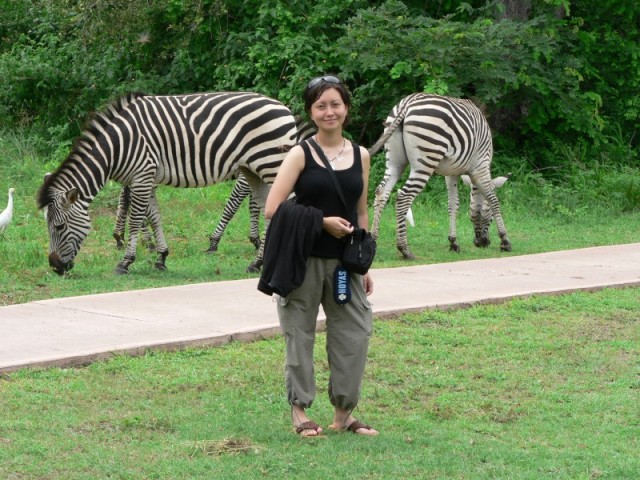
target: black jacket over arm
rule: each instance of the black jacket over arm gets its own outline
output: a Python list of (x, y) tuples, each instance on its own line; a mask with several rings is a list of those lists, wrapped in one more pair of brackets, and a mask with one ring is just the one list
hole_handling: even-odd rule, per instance
[(278, 208), (272, 218), (265, 236), (264, 263), (258, 285), (258, 290), (268, 295), (276, 294), (285, 297), (294, 289), (302, 284), (306, 271), (306, 263), (314, 243), (322, 231), (323, 219), (322, 211), (314, 207), (302, 205), (289, 200), (282, 203)]

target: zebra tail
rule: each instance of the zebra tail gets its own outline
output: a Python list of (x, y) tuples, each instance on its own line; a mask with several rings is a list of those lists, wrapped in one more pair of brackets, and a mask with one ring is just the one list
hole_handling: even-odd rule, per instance
[(401, 108), (393, 122), (388, 126), (380, 137), (368, 151), (370, 157), (373, 157), (384, 145), (391, 136), (403, 122), (411, 102), (407, 100)]
[(411, 227), (415, 227), (414, 216), (413, 218), (412, 210), (413, 209), (409, 208), (405, 216), (407, 220)]

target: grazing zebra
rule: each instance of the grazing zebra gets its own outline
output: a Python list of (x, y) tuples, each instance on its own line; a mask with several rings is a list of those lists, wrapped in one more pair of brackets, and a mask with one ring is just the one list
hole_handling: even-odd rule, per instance
[[(108, 180), (112, 179), (130, 187), (130, 233), (124, 257), (116, 267), (116, 273), (127, 273), (135, 258), (138, 235), (144, 220), (149, 216), (156, 240), (159, 256), (155, 267), (165, 269), (165, 261), (169, 252), (162, 230), (157, 202), (153, 189), (155, 185), (169, 185), (175, 187), (203, 187), (229, 179), (239, 172), (244, 174), (259, 204), (264, 205), (267, 192), (286, 153), (297, 142), (295, 121), (288, 108), (276, 100), (251, 92), (220, 92), (173, 96), (150, 96), (142, 94), (131, 94), (121, 98), (95, 117), (59, 168), (46, 178), (37, 195), (38, 208), (45, 209), (49, 232), (49, 263), (57, 273), (62, 274), (72, 268), (74, 260), (90, 228), (89, 205)], [(262, 248), (248, 269), (255, 272), (262, 264)]]
[(397, 247), (405, 259), (415, 258), (407, 244), (406, 217), (415, 198), (424, 188), (432, 175), (437, 174), (445, 176), (448, 193), (448, 209), (450, 220), (449, 242), (451, 251), (459, 251), (456, 235), (456, 216), (459, 204), (458, 195), (458, 176), (467, 173), (473, 186), (470, 216), (474, 226), (475, 237), (474, 244), (479, 247), (489, 246), (488, 227), (491, 217), (482, 214), (489, 211), (495, 219), (501, 241), (501, 251), (512, 251), (501, 213), (490, 171), (493, 152), (491, 132), (488, 123), (480, 110), (469, 100), (418, 93), (403, 98), (392, 110), (387, 118), (385, 131), (369, 151), (372, 156), (386, 143), (386, 167), (383, 179), (376, 189), (372, 235), (377, 239), (382, 211), (388, 200), (392, 189), (400, 178), (406, 166), (411, 166), (408, 179), (399, 191), (396, 201)]
[[(225, 205), (221, 219), (210, 237), (210, 244), (205, 253), (212, 253), (216, 252), (224, 231), (246, 197), (249, 196), (250, 228), (249, 239), (258, 250), (261, 246), (260, 229), (259, 231), (260, 207), (251, 194), (251, 187), (241, 172), (235, 183), (229, 199)], [(124, 234), (129, 205), (129, 187), (123, 186), (120, 194), (116, 220), (113, 236), (119, 249), (124, 248)], [(316, 128), (314, 124), (306, 121), (296, 115), (297, 143), (315, 134)], [(148, 229), (143, 229), (143, 243), (153, 248), (151, 235)]]

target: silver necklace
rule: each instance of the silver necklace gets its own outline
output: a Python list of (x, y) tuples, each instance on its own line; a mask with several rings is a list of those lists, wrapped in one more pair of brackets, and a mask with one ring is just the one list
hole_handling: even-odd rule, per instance
[(316, 135), (315, 140), (321, 148), (328, 160), (330, 165), (331, 165), (332, 169), (336, 169), (334, 163), (338, 163), (344, 159), (343, 154), (345, 150), (346, 146), (346, 139), (343, 138), (343, 145), (341, 150), (333, 159), (329, 159), (329, 158), (324, 149), (319, 142)]

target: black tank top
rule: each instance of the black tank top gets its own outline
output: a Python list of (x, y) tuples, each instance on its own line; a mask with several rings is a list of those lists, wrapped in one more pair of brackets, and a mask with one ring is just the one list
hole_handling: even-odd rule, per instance
[[(354, 154), (353, 165), (347, 169), (334, 171), (341, 186), (349, 210), (346, 211), (334, 184), (329, 171), (323, 166), (319, 165), (313, 157), (309, 146), (305, 140), (301, 144), (305, 154), (305, 165), (294, 187), (297, 202), (306, 205), (316, 207), (322, 211), (324, 217), (339, 216), (350, 221), (352, 225), (357, 226), (357, 203), (363, 191), (362, 164), (359, 146), (355, 143), (351, 142)], [(312, 256), (328, 258), (341, 258), (344, 244), (344, 240), (335, 238), (323, 229), (322, 233), (315, 243), (311, 251)]]

